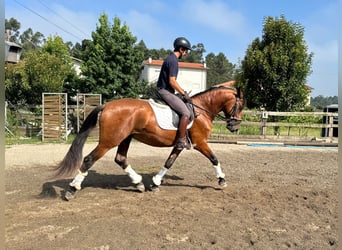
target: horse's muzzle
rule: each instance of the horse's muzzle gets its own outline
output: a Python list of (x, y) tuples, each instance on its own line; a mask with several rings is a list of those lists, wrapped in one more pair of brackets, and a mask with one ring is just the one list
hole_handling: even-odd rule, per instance
[(239, 129), (241, 121), (243, 120), (240, 119), (235, 117), (231, 117), (226, 120), (226, 125), (227, 123), (226, 127), (229, 131), (234, 132), (235, 132)]

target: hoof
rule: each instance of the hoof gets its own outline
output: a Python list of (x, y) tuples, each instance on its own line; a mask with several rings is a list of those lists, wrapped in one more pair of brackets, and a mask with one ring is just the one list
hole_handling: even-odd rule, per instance
[(220, 177), (218, 181), (219, 186), (222, 188), (223, 188), (227, 187), (227, 183), (226, 183), (225, 179)]
[(65, 192), (64, 196), (64, 200), (68, 201), (74, 198), (75, 198), (77, 190), (77, 189), (71, 186), (69, 186), (69, 187)]
[(153, 192), (159, 192), (160, 191), (159, 186), (155, 185), (156, 184), (151, 184), (150, 186), (150, 190)]
[(145, 192), (145, 186), (143, 182), (141, 182), (137, 184), (136, 185), (137, 190), (141, 192)]

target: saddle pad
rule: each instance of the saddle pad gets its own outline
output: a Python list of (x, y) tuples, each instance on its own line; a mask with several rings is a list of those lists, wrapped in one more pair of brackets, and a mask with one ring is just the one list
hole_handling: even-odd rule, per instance
[[(178, 129), (179, 117), (177, 113), (171, 109), (168, 105), (155, 102), (153, 99), (149, 99), (149, 103), (153, 110), (156, 117), (157, 122), (160, 128), (168, 130), (176, 130)], [(188, 124), (187, 129), (191, 128), (193, 121), (192, 121)]]

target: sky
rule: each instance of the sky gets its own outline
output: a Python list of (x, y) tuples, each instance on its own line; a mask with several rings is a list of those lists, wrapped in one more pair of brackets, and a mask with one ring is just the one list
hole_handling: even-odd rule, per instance
[(304, 40), (308, 47), (308, 52), (313, 53), (312, 72), (307, 79), (307, 85), (313, 88), (311, 96), (338, 96), (338, 26), (338, 14), (339, 0), (222, 0), (175, 0), (171, 1), (159, 0), (130, 0), (120, 1), (104, 0), (100, 1), (86, 0), (5, 0), (5, 18), (9, 19), (13, 17), (21, 23), (21, 33), (30, 27), (35, 32), (40, 32), (46, 37), (58, 35), (62, 37), (65, 42), (81, 43), (82, 39), (91, 39), (91, 32), (95, 31), (101, 14), (107, 14), (111, 24), (116, 16), (128, 26), (131, 33), (136, 37), (138, 42), (143, 40), (149, 49), (173, 49), (172, 45), (175, 38), (181, 36), (188, 38), (192, 45), (203, 44), (206, 51), (205, 56), (209, 53), (217, 54), (222, 52), (232, 64), (237, 64), (244, 58), (247, 48), (256, 37), (262, 38), (263, 21), (265, 17), (270, 16), (278, 18), (283, 15), (287, 21), (299, 24), (304, 27)]

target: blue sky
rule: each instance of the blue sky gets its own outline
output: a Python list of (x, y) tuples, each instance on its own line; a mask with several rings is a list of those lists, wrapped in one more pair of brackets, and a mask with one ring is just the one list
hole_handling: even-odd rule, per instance
[(143, 40), (149, 49), (172, 49), (173, 40), (179, 36), (185, 36), (194, 44), (203, 43), (207, 53), (224, 53), (230, 62), (236, 64), (243, 59), (248, 45), (257, 37), (261, 37), (264, 17), (268, 16), (279, 17), (283, 14), (288, 21), (301, 24), (305, 30), (304, 37), (309, 51), (314, 53), (312, 68), (312, 73), (308, 78), (307, 84), (313, 88), (312, 96), (333, 96), (338, 95), (338, 26), (338, 20), (337, 13), (339, 5), (338, 0), (239, 0), (175, 0), (171, 1), (155, 0), (136, 0), (114, 1), (106, 0), (100, 1), (78, 0), (5, 0), (5, 18), (15, 17), (21, 24), (21, 32), (31, 27), (34, 32), (39, 31), (46, 37), (50, 35), (60, 35), (64, 41), (80, 42), (84, 39), (91, 39), (91, 32), (95, 31), (99, 16), (104, 13), (108, 15), (110, 22), (115, 16), (128, 25), (132, 34), (137, 37), (138, 41)]

